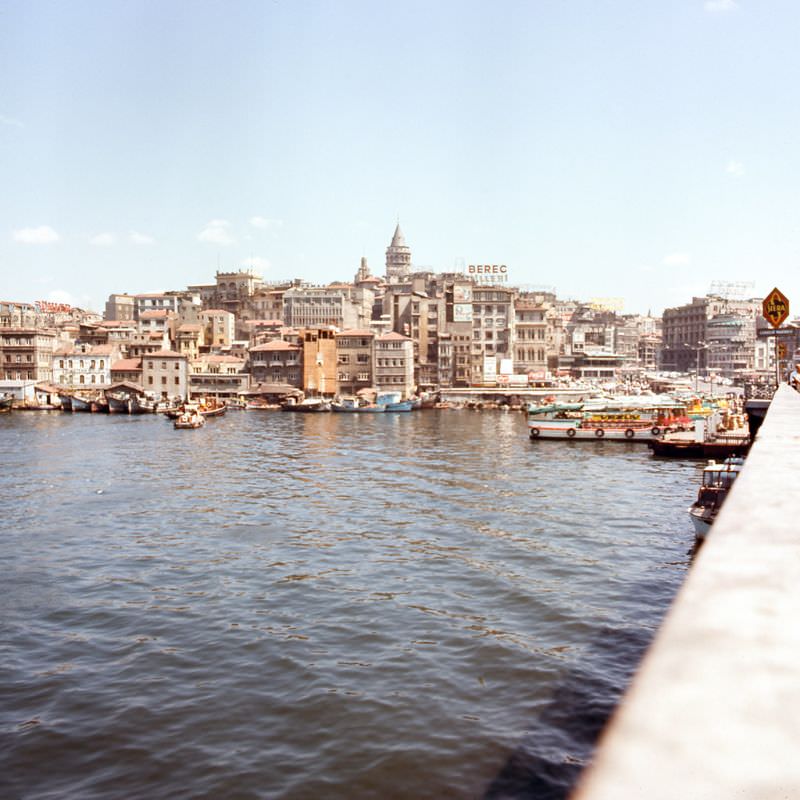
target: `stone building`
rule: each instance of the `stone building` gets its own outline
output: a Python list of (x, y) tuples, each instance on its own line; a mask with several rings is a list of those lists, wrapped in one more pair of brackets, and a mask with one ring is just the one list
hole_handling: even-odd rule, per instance
[(162, 399), (179, 399), (184, 401), (188, 398), (189, 377), (189, 363), (186, 355), (174, 351), (162, 350), (146, 355), (142, 360), (142, 385), (145, 391), (154, 393)]
[[(709, 347), (708, 322), (721, 315), (740, 318), (744, 321), (737, 334), (728, 336), (722, 323), (717, 328), (715, 344), (729, 347), (727, 358), (722, 356), (715, 362), (719, 367), (727, 370), (734, 369), (733, 364), (738, 364), (738, 368), (745, 369), (744, 364), (755, 364), (755, 337), (756, 321), (761, 311), (761, 301), (757, 299), (739, 299), (709, 294), (703, 297), (694, 297), (691, 303), (682, 306), (665, 309), (662, 316), (663, 328), (662, 369), (671, 371), (686, 372), (697, 370), (702, 374), (708, 370), (710, 353), (715, 349)], [(752, 349), (752, 356), (745, 354), (742, 349)], [(752, 337), (749, 329), (752, 325)]]
[(308, 327), (332, 326), (342, 329), (367, 327), (371, 319), (374, 296), (373, 290), (368, 287), (357, 288), (350, 284), (334, 284), (327, 286), (296, 286), (284, 292), (282, 318), (286, 326), (298, 329)]
[(212, 349), (218, 348), (229, 347), (235, 338), (235, 319), (233, 313), (220, 309), (208, 309), (199, 313), (200, 322), (205, 328), (204, 336), (205, 344)]
[(121, 383), (127, 383), (142, 387), (142, 357), (132, 357), (117, 360), (112, 362), (110, 372), (110, 381), (112, 386)]
[(52, 382), (53, 378), (52, 363), (53, 353), (57, 345), (57, 334), (53, 331), (31, 328), (0, 327), (0, 375), (4, 391), (14, 391), (16, 387), (38, 382)]
[(135, 319), (136, 305), (134, 297), (127, 294), (111, 294), (106, 302), (105, 307), (104, 319), (112, 321), (131, 321)]
[(360, 390), (373, 387), (374, 365), (374, 342), (375, 336), (372, 330), (365, 329), (353, 329), (336, 333), (337, 377), (337, 393), (343, 395), (354, 395)]
[(515, 334), (515, 322), (514, 303), (516, 290), (496, 285), (479, 286), (473, 286), (472, 320), (471, 383), (478, 384), (486, 382), (496, 376), (500, 361), (513, 359), (513, 345)]
[(554, 294), (542, 292), (521, 293), (514, 302), (515, 327), (514, 350), (514, 373), (527, 374), (534, 379), (543, 379), (557, 370), (563, 330), (560, 317), (555, 306), (556, 299)]
[(303, 381), (303, 349), (299, 344), (277, 339), (250, 347), (249, 352), (251, 380), (255, 384), (283, 384), (302, 389)]
[(414, 382), (413, 346), (412, 339), (395, 332), (391, 332), (377, 337), (375, 341), (375, 388), (380, 392), (400, 392), (402, 398), (406, 399), (414, 394), (415, 387)]
[(213, 354), (208, 354), (195, 359), (190, 363), (189, 386), (189, 397), (196, 399), (207, 397), (211, 397), (219, 399), (231, 399), (239, 397), (249, 389), (250, 375), (244, 371), (245, 361), (233, 356)]
[(53, 356), (53, 384), (60, 387), (79, 390), (104, 389), (111, 385), (111, 366), (113, 362), (119, 360), (120, 350), (112, 345), (99, 345), (77, 344), (78, 345), (57, 350)]
[(337, 366), (335, 332), (332, 327), (303, 329), (300, 334), (300, 340), (302, 348), (303, 381), (301, 389), (308, 395), (333, 396), (337, 391)]

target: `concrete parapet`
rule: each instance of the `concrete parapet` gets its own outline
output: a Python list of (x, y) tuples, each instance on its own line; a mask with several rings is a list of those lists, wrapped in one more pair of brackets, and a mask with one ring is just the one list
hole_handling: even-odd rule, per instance
[(599, 743), (592, 767), (585, 773), (572, 800), (797, 800), (800, 796), (800, 486), (800, 395), (785, 385), (778, 390), (739, 477), (627, 693)]

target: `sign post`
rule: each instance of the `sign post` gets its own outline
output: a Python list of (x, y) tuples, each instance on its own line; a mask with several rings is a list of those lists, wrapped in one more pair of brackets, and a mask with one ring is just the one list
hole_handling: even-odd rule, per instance
[(774, 348), (776, 368), (776, 390), (780, 383), (780, 361), (778, 347), (778, 329), (789, 316), (789, 300), (776, 286), (763, 301), (762, 306), (762, 311), (763, 315), (773, 328), (774, 334)]

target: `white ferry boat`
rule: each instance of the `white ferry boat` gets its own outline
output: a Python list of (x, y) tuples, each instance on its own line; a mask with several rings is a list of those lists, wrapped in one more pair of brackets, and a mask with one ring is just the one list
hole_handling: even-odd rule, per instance
[(570, 404), (531, 405), (528, 409), (528, 426), (531, 439), (545, 438), (583, 440), (615, 440), (648, 442), (659, 436), (684, 416), (684, 407), (670, 399), (643, 404), (637, 397), (629, 400), (598, 401)]

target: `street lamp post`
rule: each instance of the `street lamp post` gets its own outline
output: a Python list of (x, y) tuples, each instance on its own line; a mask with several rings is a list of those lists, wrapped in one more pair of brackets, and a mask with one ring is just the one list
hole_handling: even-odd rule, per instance
[(684, 342), (684, 347), (688, 349), (696, 351), (696, 361), (695, 384), (695, 393), (699, 392), (699, 379), (700, 357), (700, 352), (708, 347), (707, 343), (703, 341), (698, 341), (694, 346)]

